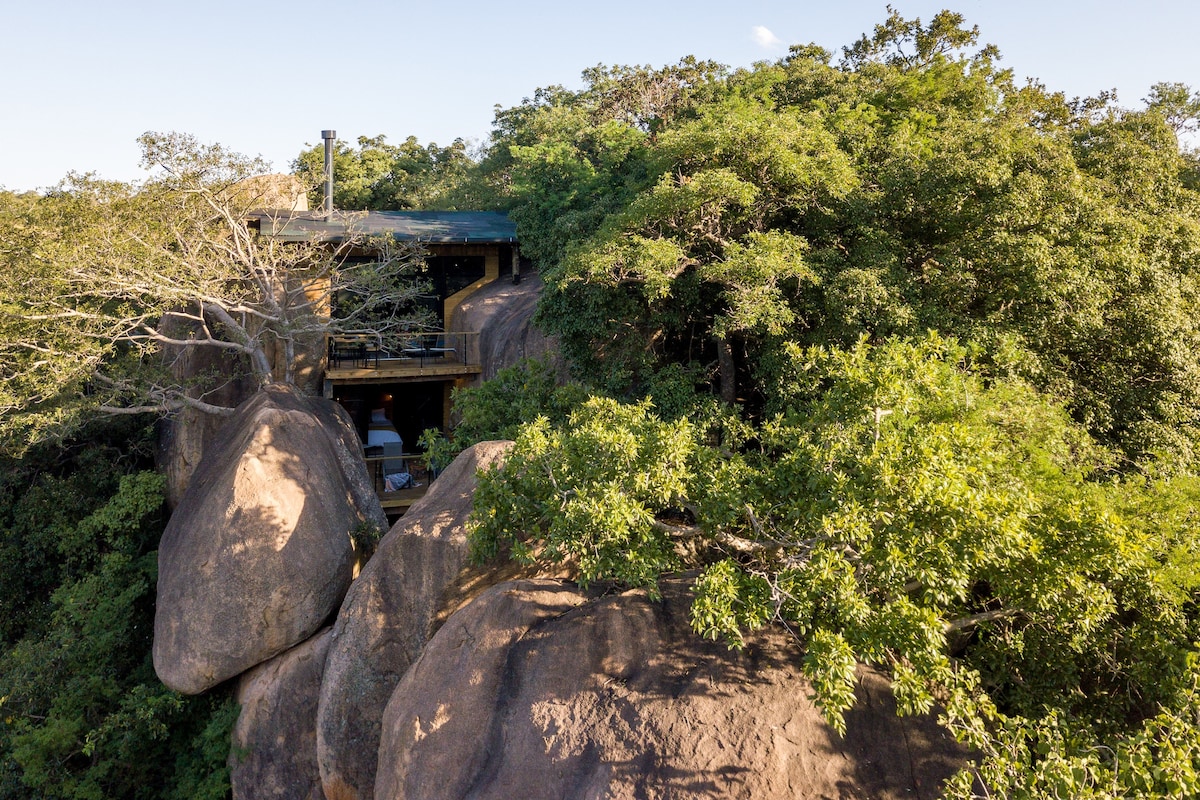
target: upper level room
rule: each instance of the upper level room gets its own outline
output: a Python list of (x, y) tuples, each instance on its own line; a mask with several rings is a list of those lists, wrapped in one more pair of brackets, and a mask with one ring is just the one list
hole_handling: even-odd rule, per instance
[[(334, 246), (380, 237), (418, 244), (423, 252), (422, 278), (427, 286), (422, 309), (434, 323), (425, 327), (447, 332), (453, 330), (453, 316), (459, 304), (474, 292), (499, 278), (503, 271), (510, 273), (514, 282), (520, 281), (520, 261), (516, 226), (505, 213), (482, 211), (347, 210), (335, 208), (335, 153), (338, 133), (330, 129), (320, 132), (324, 143), (323, 200), (317, 210), (309, 210), (308, 199), (298, 181), (292, 180), (297, 191), (294, 201), (278, 203), (271, 209), (250, 212), (245, 220), (262, 235), (283, 241), (324, 242)], [(351, 259), (373, 260), (372, 252), (349, 253)]]
[(476, 211), (336, 211), (330, 213), (303, 211), (262, 210), (250, 213), (248, 223), (262, 234), (283, 240), (310, 241), (315, 239), (337, 245), (353, 237), (388, 236), (398, 241), (418, 243), (426, 253), (423, 277), (431, 284), (429, 310), (436, 316), (443, 330), (450, 330), (455, 308), (470, 294), (506, 274), (519, 281), (520, 257), (515, 225), (504, 213)]

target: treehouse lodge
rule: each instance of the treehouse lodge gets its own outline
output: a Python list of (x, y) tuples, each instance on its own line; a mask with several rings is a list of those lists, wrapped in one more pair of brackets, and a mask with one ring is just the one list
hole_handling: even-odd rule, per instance
[(419, 243), (426, 253), (424, 278), (432, 287), (425, 299), (428, 310), (440, 323), (437, 329), (404, 337), (402, 345), (387, 350), (371, 337), (328, 337), (323, 392), (347, 409), (360, 434), (368, 467), (374, 472), (381, 500), (388, 515), (399, 515), (421, 495), (432, 477), (417, 470), (416, 444), (422, 432), (433, 427), (444, 432), (450, 420), (451, 391), (472, 381), (482, 372), (478, 331), (463, 330), (454, 325), (455, 310), (467, 297), (506, 274), (519, 281), (519, 255), (515, 226), (505, 214), (489, 212), (371, 211), (351, 213), (289, 212), (282, 214), (266, 211), (254, 214), (249, 222), (267, 235), (285, 239), (343, 242), (352, 224), (355, 234), (390, 236), (398, 240)]

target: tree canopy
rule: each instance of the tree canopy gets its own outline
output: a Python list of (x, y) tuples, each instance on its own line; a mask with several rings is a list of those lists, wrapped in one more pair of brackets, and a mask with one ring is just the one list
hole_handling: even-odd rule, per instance
[(165, 688), (155, 674), (151, 657), (158, 541), (165, 520), (162, 477), (153, 472), (154, 431), (140, 419), (124, 417), (95, 420), (78, 437), (54, 446), (35, 446), (19, 460), (0, 455), (0, 667), (0, 799), (13, 800), (32, 797), (83, 800), (117, 797), (151, 797), (216, 800), (228, 796), (229, 732), (239, 709), (227, 690), (189, 699)]
[[(943, 11), (926, 24), (895, 13), (835, 58), (817, 45), (793, 47), (786, 58), (735, 72), (689, 58), (672, 67), (592, 68), (578, 92), (553, 86), (500, 113), (478, 177), (517, 220), (523, 251), (537, 261), (547, 285), (537, 313), (595, 397), (569, 411), (527, 375), (520, 432), (507, 464), (481, 477), (473, 536), (478, 553), (571, 564), (581, 579), (653, 588), (666, 571), (698, 570), (692, 627), (739, 647), (746, 630), (778, 624), (796, 636), (816, 698), (836, 727), (851, 702), (856, 663), (889, 669), (902, 713), (938, 708), (944, 723), (980, 757), (947, 791), (966, 798), (978, 778), (997, 796), (1146, 797), (1194, 795), (1200, 788), (1200, 729), (1189, 714), (1198, 690), (1196, 448), (1200, 419), (1200, 161), (1179, 136), (1195, 118), (1190, 88), (1158, 83), (1142, 109), (1120, 108), (1111, 96), (1069, 99), (1036, 83), (1019, 87), (961, 16)], [(463, 418), (489, 420), (487, 388), (459, 396)]]
[(1174, 132), (1188, 116), (1188, 90), (1160, 83), (1145, 110), (1123, 109), (1102, 100), (1069, 100), (1036, 84), (1019, 87), (958, 15), (943, 11), (927, 27), (893, 13), (884, 24), (845, 50), (839, 63), (818, 46), (795, 46), (785, 60), (731, 73), (692, 58), (661, 70), (626, 68), (588, 70), (583, 90), (545, 89), (518, 107), (499, 112), (491, 146), (482, 162), (485, 180), (503, 187), (526, 254), (539, 262), (548, 288), (539, 316), (584, 374), (618, 392), (645, 393), (668, 364), (705, 379), (726, 398), (772, 407), (770, 366), (783, 342), (850, 345), (865, 333), (875, 343), (893, 335), (919, 336), (928, 328), (986, 344), (997, 369), (1013, 371), (1065, 401), (1078, 421), (1136, 461), (1164, 451), (1189, 458), (1200, 400), (1196, 267), (1200, 253), (1197, 159), (1179, 148)]
[[(444, 148), (432, 142), (424, 146), (412, 135), (399, 145), (388, 144), (383, 134), (372, 137), (359, 136), (356, 149), (341, 140), (336, 143), (333, 155), (335, 208), (355, 210), (454, 209), (471, 200), (458, 195), (473, 165), (464, 141), (460, 138)], [(292, 168), (313, 187), (309, 195), (311, 207), (320, 207), (324, 200), (323, 190), (324, 146), (318, 145), (301, 152)]]

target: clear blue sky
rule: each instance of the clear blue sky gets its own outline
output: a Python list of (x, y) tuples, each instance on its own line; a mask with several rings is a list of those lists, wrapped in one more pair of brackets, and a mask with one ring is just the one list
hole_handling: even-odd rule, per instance
[[(269, 160), (282, 172), (305, 145), (320, 143), (320, 130), (333, 127), (344, 141), (382, 133), (395, 143), (410, 135), (448, 145), (455, 138), (483, 140), (489, 132), (495, 104), (508, 108), (547, 84), (579, 87), (581, 70), (599, 63), (665, 65), (689, 54), (738, 67), (784, 55), (788, 44), (815, 42), (837, 52), (886, 17), (886, 3), (860, 0), (726, 0), (601, 0), (597, 2), (402, 2), (398, 0), (259, 0), (255, 2), (154, 0), (0, 0), (0, 186), (16, 191), (51, 186), (72, 169), (121, 180), (140, 179), (136, 136), (147, 130), (187, 132)], [(961, 0), (956, 3), (893, 0), (901, 14), (926, 20), (947, 6), (981, 28), (981, 41), (995, 43), (1019, 78), (1035, 76), (1049, 87), (1077, 97), (1115, 88), (1122, 106), (1137, 106), (1155, 81), (1180, 81), (1200, 90), (1200, 0)]]

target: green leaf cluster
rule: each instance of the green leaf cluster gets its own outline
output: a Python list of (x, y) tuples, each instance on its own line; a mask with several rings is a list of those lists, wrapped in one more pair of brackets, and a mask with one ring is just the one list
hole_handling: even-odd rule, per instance
[(35, 448), (19, 461), (7, 460), (0, 484), (0, 582), (5, 586), (0, 661), (0, 798), (226, 797), (228, 737), (238, 707), (222, 692), (207, 698), (185, 698), (161, 686), (150, 663), (158, 540), (164, 520), (161, 475), (139, 469), (142, 462), (132, 444), (145, 435), (126, 423), (92, 429), (93, 442), (68, 444), (61, 449)]
[(586, 398), (583, 388), (577, 384), (559, 384), (558, 376), (550, 365), (542, 361), (523, 359), (516, 364), (498, 371), (495, 376), (478, 387), (455, 389), (453, 396), (453, 406), (459, 418), (454, 430), (454, 440), (458, 449), (489, 439), (515, 439), (523, 425), (545, 416), (554, 425), (565, 421), (569, 412)]
[(582, 584), (604, 581), (647, 587), (654, 593), (658, 576), (680, 566), (668, 530), (659, 524), (658, 516), (681, 508), (699, 465), (700, 453), (692, 426), (685, 420), (664, 423), (656, 418), (646, 403), (631, 406), (594, 397), (575, 408), (564, 425), (555, 427), (543, 416), (523, 428), (503, 468), (482, 472), (475, 497), (477, 509), (486, 509), (473, 517), (471, 536), (474, 554), (484, 560), (505, 551), (517, 560), (572, 564)]
[(1039, 758), (1014, 754), (1008, 742), (1058, 714), (1066, 738), (1128, 749), (1146, 716), (1181, 714), (1193, 683), (1189, 666), (1200, 634), (1195, 613), (1198, 482), (1186, 476), (1150, 480), (1114, 473), (1113, 459), (1056, 403), (1020, 379), (991, 377), (978, 363), (979, 350), (933, 335), (839, 348), (791, 348), (792, 392), (776, 413), (755, 427), (662, 421), (647, 403), (628, 405), (593, 397), (557, 426), (542, 418), (523, 428), (505, 465), (481, 474), (472, 534), (477, 554), (488, 558), (506, 550), (519, 560), (572, 566), (582, 582), (610, 581), (653, 589), (658, 574), (698, 568), (691, 622), (699, 634), (741, 646), (745, 631), (777, 623), (803, 643), (805, 672), (829, 721), (840, 730), (853, 699), (857, 664), (875, 664), (890, 671), (901, 714), (941, 709), (945, 725), (983, 754), (992, 785), (1038, 785)]
[[(399, 145), (389, 144), (383, 134), (372, 137), (359, 136), (356, 148), (342, 141), (336, 142), (333, 154), (334, 182), (334, 207), (341, 210), (387, 210), (472, 208), (472, 197), (462, 196), (469, 171), (473, 164), (464, 141), (459, 139), (443, 148), (432, 142), (424, 146), (412, 135)], [(324, 144), (302, 151), (291, 166), (309, 188), (309, 207), (320, 208), (324, 202)]]

